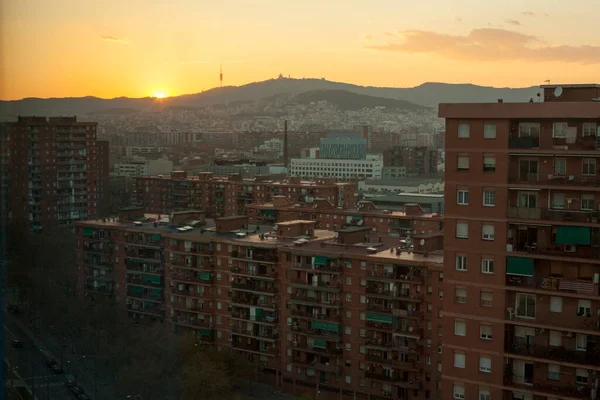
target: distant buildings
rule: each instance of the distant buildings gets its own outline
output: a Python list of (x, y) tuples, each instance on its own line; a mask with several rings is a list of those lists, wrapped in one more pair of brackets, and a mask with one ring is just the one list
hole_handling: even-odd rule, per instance
[(407, 177), (424, 177), (434, 175), (438, 172), (439, 154), (438, 150), (425, 147), (410, 147), (394, 146), (384, 153), (384, 158), (386, 161), (386, 166), (393, 167), (400, 167), (404, 168)]
[(310, 178), (329, 177), (341, 180), (366, 179), (382, 179), (383, 161), (382, 157), (373, 155), (365, 159), (339, 159), (309, 158), (295, 158), (291, 159), (290, 170), (290, 175), (302, 178)]
[(113, 171), (114, 175), (119, 176), (126, 176), (130, 177), (143, 176), (169, 175), (173, 169), (173, 162), (169, 160), (161, 159), (155, 160), (135, 160), (125, 161), (113, 165)]
[(7, 216), (9, 225), (29, 231), (38, 231), (55, 228), (71, 227), (74, 221), (98, 216), (103, 208), (101, 202), (106, 200), (108, 187), (108, 142), (96, 142), (97, 122), (78, 122), (76, 117), (19, 117), (17, 122), (3, 124), (0, 134), (2, 152), (0, 156), (2, 195), (2, 214)]
[(356, 134), (330, 133), (326, 137), (321, 139), (319, 147), (320, 153), (319, 157), (323, 159), (357, 159), (355, 160), (365, 159), (367, 154), (367, 140), (361, 137), (357, 137)]
[(256, 151), (261, 152), (267, 152), (274, 153), (278, 157), (282, 157), (284, 153), (283, 149), (284, 145), (283, 140), (277, 138), (273, 138), (266, 141), (260, 146), (256, 147)]

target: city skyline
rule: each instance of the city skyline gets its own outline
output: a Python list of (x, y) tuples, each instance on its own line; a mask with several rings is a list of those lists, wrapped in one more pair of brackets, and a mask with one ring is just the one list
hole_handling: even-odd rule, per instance
[(582, 0), (574, 2), (508, 1), (500, 8), (470, 0), (447, 4), (441, 0), (424, 4), (401, 4), (387, 0), (373, 4), (332, 1), (325, 4), (310, 0), (301, 4), (282, 4), (267, 0), (255, 2), (237, 1), (226, 4), (200, 4), (185, 0), (171, 2), (157, 1), (149, 5), (140, 1), (120, 2), (114, 1), (77, 3), (70, 0), (51, 2), (7, 0), (2, 7), (2, 47), (5, 53), (0, 69), (0, 100), (13, 100), (29, 97), (68, 97), (95, 96), (105, 98), (126, 97), (171, 96), (199, 92), (219, 86), (219, 67), (223, 66), (224, 86), (237, 86), (276, 77), (279, 73), (296, 78), (310, 77), (369, 86), (410, 87), (429, 81), (517, 87), (538, 85), (549, 79), (554, 83), (589, 83), (597, 81), (600, 61), (600, 40), (595, 35), (595, 11), (600, 11), (600, 5), (592, 0)]

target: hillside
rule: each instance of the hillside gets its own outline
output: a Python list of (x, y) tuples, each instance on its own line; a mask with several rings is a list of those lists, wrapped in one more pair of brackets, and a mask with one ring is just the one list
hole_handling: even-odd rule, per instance
[(330, 104), (336, 105), (340, 109), (345, 111), (348, 110), (353, 111), (365, 108), (372, 108), (382, 106), (388, 109), (415, 110), (414, 111), (427, 108), (427, 107), (406, 101), (358, 94), (344, 90), (337, 90), (320, 90), (305, 92), (294, 97), (294, 101), (299, 104), (307, 104), (320, 101), (326, 101)]
[(102, 99), (94, 97), (68, 98), (52, 98), (48, 99), (30, 98), (14, 101), (0, 101), (0, 116), (5, 117), (19, 115), (65, 115), (84, 114), (114, 109), (125, 110), (156, 111), (171, 107), (195, 108), (219, 104), (231, 104), (235, 102), (254, 101), (278, 95), (299, 95), (307, 92), (324, 91), (344, 91), (367, 96), (404, 101), (423, 106), (434, 107), (439, 103), (450, 102), (495, 102), (499, 98), (503, 98), (505, 102), (527, 101), (539, 91), (537, 87), (521, 88), (498, 88), (478, 86), (469, 84), (426, 83), (413, 88), (399, 88), (367, 87), (318, 79), (293, 79), (281, 78), (252, 83), (237, 87), (233, 86), (211, 89), (201, 93), (178, 96), (160, 100), (149, 98), (126, 98)]

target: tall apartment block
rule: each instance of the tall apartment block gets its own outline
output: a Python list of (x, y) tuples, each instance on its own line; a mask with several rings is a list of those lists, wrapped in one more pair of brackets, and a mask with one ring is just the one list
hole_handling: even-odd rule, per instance
[(600, 370), (600, 85), (542, 86), (544, 102), (468, 104), (440, 104), (439, 113), (446, 121), (445, 281), (443, 308), (443, 324), (442, 399), (479, 399), (568, 400), (597, 398)]
[(252, 179), (242, 179), (240, 175), (231, 175), (227, 178), (219, 177), (214, 177), (212, 173), (201, 173), (196, 176), (188, 176), (185, 171), (175, 171), (169, 176), (135, 177), (134, 189), (136, 202), (148, 212), (169, 214), (174, 211), (196, 209), (205, 211), (207, 217), (217, 217), (246, 214), (248, 204), (268, 202), (272, 200), (274, 196), (284, 195), (294, 202), (311, 203), (316, 199), (325, 199), (338, 207), (351, 207), (355, 205), (354, 195), (356, 190), (356, 185), (351, 183), (336, 183), (334, 179), (323, 178), (310, 181), (304, 181), (297, 177), (292, 177), (282, 180), (274, 180), (269, 176), (258, 176)]
[(442, 334), (442, 237), (440, 233), (412, 235), (410, 239), (378, 235), (370, 227), (348, 226), (335, 231), (316, 228), (314, 220), (281, 221), (277, 224), (250, 223), (246, 216), (229, 216), (208, 220), (197, 210), (174, 212), (168, 219), (131, 209), (112, 219), (77, 222), (79, 293), (87, 298), (111, 295), (125, 311), (140, 324), (162, 321), (178, 332), (191, 332), (204, 343), (220, 349), (230, 348), (254, 362), (261, 377), (297, 395), (307, 392), (320, 399), (424, 399), (440, 397)]
[(74, 221), (89, 218), (97, 215), (100, 200), (98, 186), (98, 167), (96, 134), (97, 122), (78, 122), (75, 117), (19, 117), (17, 122), (6, 123), (2, 129), (0, 161), (4, 210), (7, 214), (9, 225), (31, 231), (40, 231), (44, 229), (71, 227)]

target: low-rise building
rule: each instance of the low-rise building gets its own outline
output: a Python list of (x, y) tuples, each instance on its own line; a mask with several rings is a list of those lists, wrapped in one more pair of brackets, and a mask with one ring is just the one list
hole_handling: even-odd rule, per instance
[(336, 159), (314, 158), (292, 158), (290, 164), (290, 175), (305, 178), (331, 177), (340, 180), (367, 179), (382, 179), (383, 159), (379, 157), (373, 157), (365, 159)]

